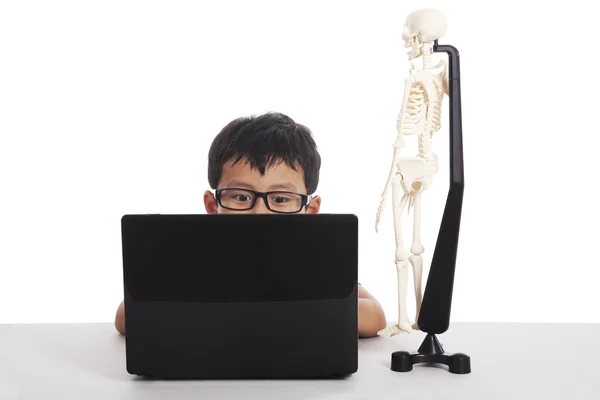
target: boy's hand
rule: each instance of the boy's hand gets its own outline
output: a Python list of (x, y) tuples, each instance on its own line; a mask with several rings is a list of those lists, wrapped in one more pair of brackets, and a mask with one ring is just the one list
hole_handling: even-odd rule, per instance
[(123, 300), (118, 307), (115, 318), (115, 327), (118, 332), (123, 335), (125, 334), (125, 321), (124, 304), (124, 300)]
[(385, 314), (382, 307), (372, 294), (370, 293), (361, 285), (359, 288), (359, 307), (358, 328), (360, 337), (372, 337), (377, 336), (377, 332), (385, 328), (386, 324)]

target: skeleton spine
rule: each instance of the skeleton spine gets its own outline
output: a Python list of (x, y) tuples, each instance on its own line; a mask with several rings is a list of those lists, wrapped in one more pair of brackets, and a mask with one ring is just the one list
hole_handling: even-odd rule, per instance
[(431, 116), (430, 123), (431, 123), (429, 132), (432, 134), (440, 130), (441, 126), (441, 109), (442, 101), (441, 96), (437, 98), (430, 104), (431, 108)]
[(423, 132), (418, 135), (418, 151), (419, 149), (418, 156), (426, 160), (432, 160), (431, 144), (430, 140), (429, 129), (426, 128)]
[[(419, 156), (427, 160), (432, 160), (431, 143), (430, 139), (433, 132), (439, 129), (440, 122), (440, 113), (441, 115), (440, 105), (437, 96), (433, 99), (428, 99), (427, 104), (424, 108), (426, 111), (426, 119), (424, 129), (420, 132), (418, 142)], [(433, 56), (431, 43), (427, 42), (423, 44), (423, 67), (425, 70), (432, 69), (432, 58)]]
[(432, 61), (433, 54), (432, 47), (432, 43), (430, 42), (424, 42), (423, 45), (422, 49), (423, 55), (423, 68), (426, 69), (431, 69), (433, 64)]
[(424, 69), (431, 69), (432, 67), (432, 58), (433, 54), (430, 52), (428, 48), (426, 48), (423, 55), (423, 61)]

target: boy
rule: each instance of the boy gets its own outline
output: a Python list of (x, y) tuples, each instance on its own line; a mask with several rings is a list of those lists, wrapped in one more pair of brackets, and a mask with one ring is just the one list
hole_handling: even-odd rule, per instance
[[(287, 116), (280, 113), (267, 113), (257, 117), (243, 117), (234, 120), (224, 127), (214, 140), (209, 151), (208, 168), (208, 178), (211, 188), (215, 190), (214, 194), (210, 191), (204, 192), (204, 204), (206, 210), (209, 214), (299, 212), (311, 214), (319, 211), (321, 200), (320, 196), (313, 196), (318, 184), (321, 160), (310, 130), (304, 126), (297, 123)], [(359, 285), (359, 308), (358, 329), (360, 337), (371, 337), (386, 326), (386, 320), (381, 304), (364, 288)], [(121, 334), (125, 334), (124, 302), (118, 307), (115, 323), (115, 327)], [(255, 192), (271, 192), (262, 198)]]

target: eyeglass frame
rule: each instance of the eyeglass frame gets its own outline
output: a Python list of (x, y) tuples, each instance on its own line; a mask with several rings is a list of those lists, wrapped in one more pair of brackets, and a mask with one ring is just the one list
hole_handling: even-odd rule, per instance
[[(223, 208), (235, 211), (246, 211), (254, 208), (258, 199), (262, 198), (265, 205), (269, 211), (282, 214), (295, 214), (301, 212), (303, 208), (307, 209), (312, 200), (312, 195), (308, 195), (289, 191), (281, 191), (283, 190), (265, 192), (261, 192), (245, 188), (222, 188), (215, 190), (214, 196), (218, 204)], [(291, 194), (300, 196), (302, 200), (299, 210), (287, 212), (272, 210), (269, 205), (268, 195), (274, 193)], [(242, 209), (227, 207), (222, 204), (221, 199), (221, 192), (224, 190), (237, 190), (249, 192), (254, 194), (253, 200), (250, 207)]]

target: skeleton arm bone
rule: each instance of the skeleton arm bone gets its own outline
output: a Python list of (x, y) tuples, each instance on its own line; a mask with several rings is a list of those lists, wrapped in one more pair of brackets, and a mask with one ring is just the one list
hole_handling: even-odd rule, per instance
[(395, 146), (392, 162), (390, 169), (390, 171), (383, 191), (381, 196), (383, 201), (387, 199), (387, 192), (388, 192), (391, 185), (392, 179), (394, 175), (398, 172), (397, 165), (397, 164), (399, 157), (400, 148), (396, 147)]
[(376, 219), (376, 232), (378, 232), (379, 222), (384, 209), (387, 198), (387, 193), (391, 185), (392, 180), (394, 176), (397, 172), (397, 160), (398, 162), (400, 148), (396, 147), (394, 149), (394, 154), (388, 178), (381, 196), (381, 200), (378, 209)]
[[(413, 84), (413, 78), (409, 76), (405, 78), (405, 85), (401, 109), (398, 115), (397, 120), (397, 134), (396, 141), (394, 145), (395, 148), (402, 148), (404, 145), (404, 136), (405, 132), (407, 123), (407, 119), (408, 107), (410, 98), (410, 94)], [(407, 129), (411, 129), (410, 127)]]
[(447, 63), (444, 62), (443, 65), (444, 69), (443, 70), (443, 84), (442, 86), (444, 94), (447, 94), (445, 95), (449, 96), (449, 82), (448, 67)]
[(397, 129), (397, 135), (396, 142), (394, 145), (394, 153), (391, 167), (381, 198), (376, 217), (376, 231), (377, 233), (380, 220), (387, 198), (387, 193), (390, 187), (393, 178), (397, 171), (397, 164), (399, 157), (400, 150), (403, 144), (403, 140), (405, 125), (405, 121), (408, 105), (409, 97), (413, 82), (410, 76), (405, 79), (405, 88), (402, 102), (402, 106), (398, 116)]

